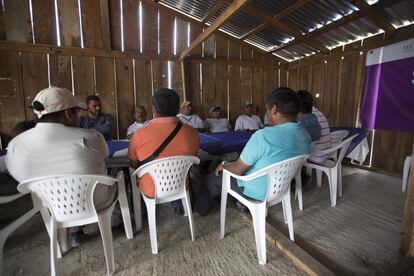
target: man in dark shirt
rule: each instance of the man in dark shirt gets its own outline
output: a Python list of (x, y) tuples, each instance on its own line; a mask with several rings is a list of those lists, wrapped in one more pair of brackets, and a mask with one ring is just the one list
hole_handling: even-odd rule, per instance
[(80, 118), (80, 124), (82, 128), (90, 129), (94, 129), (102, 134), (106, 140), (110, 140), (113, 126), (113, 119), (112, 115), (108, 114), (101, 113), (101, 102), (100, 98), (94, 95), (91, 95), (86, 98), (86, 102), (88, 107), (88, 114)]
[(28, 130), (35, 127), (37, 122), (37, 117), (35, 113), (33, 112), (33, 108), (32, 106), (28, 106), (32, 113), (32, 120), (18, 122), (15, 126), (12, 131), (12, 136), (13, 138), (27, 130)]

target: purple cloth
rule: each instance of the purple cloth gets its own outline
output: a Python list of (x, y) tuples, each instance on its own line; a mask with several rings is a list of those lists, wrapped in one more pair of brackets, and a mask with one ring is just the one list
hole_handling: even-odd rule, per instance
[(363, 128), (408, 131), (414, 132), (414, 57), (411, 57), (368, 66), (366, 66), (364, 99), (363, 100), (360, 117)]

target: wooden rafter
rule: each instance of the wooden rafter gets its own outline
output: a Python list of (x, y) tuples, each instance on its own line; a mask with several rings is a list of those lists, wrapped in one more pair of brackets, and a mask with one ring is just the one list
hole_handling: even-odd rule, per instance
[(386, 19), (381, 13), (381, 12), (376, 9), (371, 8), (371, 7), (368, 3), (363, 0), (352, 0), (351, 3), (357, 7), (360, 11), (362, 13), (367, 16), (370, 20), (383, 30), (387, 32), (392, 32), (396, 30), (396, 28), (389, 22)]
[(303, 37), (301, 33), (285, 24), (279, 20), (273, 18), (265, 13), (254, 7), (249, 5), (242, 11), (248, 15), (259, 20), (272, 27), (284, 33), (294, 37), (298, 40), (302, 42), (323, 53), (327, 53), (329, 50), (312, 39)]
[(243, 7), (248, 1), (249, 0), (234, 0), (228, 7), (218, 18), (193, 41), (191, 43), (189, 47), (183, 50), (180, 54), (179, 59), (180, 61), (184, 59), (189, 53), (201, 43), (204, 41), (229, 19)]
[[(141, 0), (142, 2), (162, 11), (166, 13), (177, 17), (183, 20), (191, 23), (192, 25), (197, 26), (204, 28), (209, 25), (203, 24), (199, 21), (192, 18), (182, 13), (176, 11), (168, 7), (169, 6), (162, 5), (151, 0)], [(286, 61), (262, 49), (251, 44), (247, 43), (228, 34), (220, 31), (220, 36), (221, 36), (228, 40), (239, 44), (247, 48), (258, 52), (263, 54), (270, 59), (268, 61), (281, 62), (286, 62)]]
[(216, 13), (217, 13), (220, 8), (226, 3), (227, 3), (227, 0), (219, 0), (216, 4), (207, 14), (202, 20), (202, 22), (203, 24), (207, 22), (208, 18), (209, 18), (215, 14)]
[[(327, 25), (326, 26), (316, 30), (303, 36), (303, 37), (308, 38), (312, 38), (340, 27), (349, 23), (357, 20), (365, 16), (365, 14), (361, 12), (355, 12), (337, 21)], [(394, 4), (400, 2), (400, 0), (383, 0), (378, 3), (371, 6), (370, 5), (370, 9), (374, 10), (375, 9), (382, 9), (386, 7)], [(295, 40), (278, 47), (270, 52), (273, 52), (271, 53), (290, 47), (299, 43), (301, 41)]]
[[(287, 16), (303, 6), (310, 1), (308, 0), (300, 0), (296, 2), (286, 8), (279, 13), (274, 16), (273, 15), (273, 20), (279, 20)], [(266, 27), (266, 24), (262, 23), (257, 27), (251, 30), (242, 36), (240, 39), (244, 39), (243, 40), (250, 36), (251, 36), (262, 30), (262, 29)]]

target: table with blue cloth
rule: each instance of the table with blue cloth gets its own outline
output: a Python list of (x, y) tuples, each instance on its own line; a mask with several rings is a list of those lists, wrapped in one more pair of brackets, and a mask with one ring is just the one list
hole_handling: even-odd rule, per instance
[[(222, 132), (220, 133), (199, 133), (200, 141), (200, 149), (209, 155), (213, 156), (220, 155), (233, 152), (238, 152), (242, 151), (242, 150), (253, 133), (254, 132)], [(107, 163), (107, 167), (117, 167), (128, 166), (127, 156), (129, 141), (127, 140), (111, 140), (107, 142), (109, 153), (109, 159)], [(203, 155), (203, 153), (199, 151), (199, 155)]]
[(365, 159), (369, 152), (369, 148), (367, 140), (368, 130), (363, 128), (345, 127), (336, 126), (332, 126), (331, 128), (330, 126), (330, 131), (332, 132), (340, 130), (347, 130), (349, 133), (347, 137), (345, 139), (356, 134), (358, 135), (353, 139), (346, 153), (346, 157), (353, 159), (357, 161), (361, 164), (365, 161)]
[[(248, 141), (254, 132), (221, 132), (217, 133), (199, 133), (200, 141), (200, 149), (210, 155), (214, 156), (234, 152), (241, 152)], [(362, 163), (369, 151), (366, 137), (368, 133), (366, 129), (345, 127), (330, 127), (331, 132), (338, 130), (348, 130), (349, 134), (348, 137), (358, 133), (358, 135), (352, 142), (346, 154), (347, 157), (354, 159)], [(126, 164), (125, 158), (127, 158), (127, 154), (129, 142), (128, 140), (112, 140), (107, 142), (109, 150), (109, 166), (111, 166), (111, 162)]]
[[(244, 147), (247, 142), (250, 138), (254, 132), (223, 132), (219, 133), (199, 133), (200, 141), (200, 149), (212, 155), (216, 155), (228, 153), (238, 151), (236, 152), (240, 152)], [(109, 158), (123, 157), (127, 156), (129, 141), (127, 140), (111, 140), (107, 142), (109, 153)]]

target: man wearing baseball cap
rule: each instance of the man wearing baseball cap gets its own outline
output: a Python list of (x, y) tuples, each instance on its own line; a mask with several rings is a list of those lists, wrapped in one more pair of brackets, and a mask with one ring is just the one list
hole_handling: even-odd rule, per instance
[(253, 114), (253, 107), (252, 103), (246, 101), (245, 106), (245, 110), (244, 114), (242, 114), (237, 118), (235, 126), (235, 131), (254, 131), (263, 128), (263, 124), (258, 116)]
[(221, 118), (221, 110), (220, 106), (212, 106), (214, 107), (210, 107), (209, 112), (211, 117), (206, 119), (204, 124), (206, 128), (206, 130), (213, 133), (216, 132), (228, 132), (231, 128), (229, 121), (225, 118)]
[(204, 129), (204, 124), (202, 120), (197, 114), (193, 114), (192, 111), (192, 103), (189, 101), (184, 101), (181, 105), (180, 110), (180, 112), (177, 116), (180, 120), (182, 123), (187, 124), (196, 129), (200, 131)]
[[(20, 182), (36, 177), (59, 174), (106, 174), (105, 161), (108, 155), (108, 148), (102, 135), (96, 131), (79, 128), (79, 111), (86, 108), (85, 104), (78, 101), (67, 88), (49, 87), (39, 92), (32, 103), (33, 108), (38, 118), (36, 126), (19, 135), (10, 141), (6, 158), (7, 169), (14, 178)], [(97, 210), (104, 209), (112, 203), (116, 194), (116, 186), (98, 185), (94, 193), (94, 200)]]

